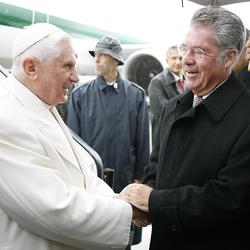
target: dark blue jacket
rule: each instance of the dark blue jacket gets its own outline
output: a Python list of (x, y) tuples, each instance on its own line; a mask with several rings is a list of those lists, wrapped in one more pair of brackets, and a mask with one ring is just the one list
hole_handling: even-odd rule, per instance
[(92, 147), (98, 152), (102, 159), (104, 167), (109, 167), (115, 169), (115, 179), (114, 188), (115, 192), (119, 192), (127, 185), (135, 179), (142, 179), (144, 167), (147, 164), (149, 156), (149, 128), (148, 111), (145, 93), (143, 89), (137, 85), (118, 76), (117, 81), (118, 87), (109, 86), (100, 75), (97, 78), (76, 88), (72, 93), (71, 103), (69, 108), (68, 125)]

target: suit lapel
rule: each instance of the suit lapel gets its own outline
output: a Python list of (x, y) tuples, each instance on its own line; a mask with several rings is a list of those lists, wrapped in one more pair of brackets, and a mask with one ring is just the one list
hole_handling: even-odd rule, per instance
[(61, 129), (57, 124), (51, 123), (45, 123), (44, 120), (40, 124), (39, 129), (49, 142), (51, 144), (54, 146), (60, 155), (72, 164), (79, 169), (78, 164), (78, 163), (70, 145), (65, 135)]
[[(80, 169), (83, 174), (84, 177), (88, 176), (85, 168), (85, 164), (83, 161), (83, 159), (79, 153), (77, 145), (72, 136), (68, 128), (64, 122), (63, 121), (56, 108), (57, 107), (53, 107), (51, 111), (51, 112), (55, 118), (59, 126), (63, 132), (67, 141), (71, 148), (72, 153), (74, 154), (74, 158), (76, 159), (77, 163), (77, 165)], [(87, 182), (86, 184), (87, 178), (85, 178), (85, 188), (87, 184)]]

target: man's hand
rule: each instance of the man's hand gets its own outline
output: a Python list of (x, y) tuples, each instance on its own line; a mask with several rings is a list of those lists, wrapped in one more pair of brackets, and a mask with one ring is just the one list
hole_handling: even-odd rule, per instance
[(148, 213), (146, 213), (133, 206), (132, 205), (133, 212), (133, 216), (132, 221), (136, 226), (140, 227), (144, 227), (150, 224), (148, 218)]
[(125, 187), (120, 193), (117, 197), (118, 198), (126, 201), (135, 207), (142, 211), (147, 213), (149, 210), (148, 206), (150, 193), (154, 190), (150, 187), (143, 184), (138, 184), (134, 183)]

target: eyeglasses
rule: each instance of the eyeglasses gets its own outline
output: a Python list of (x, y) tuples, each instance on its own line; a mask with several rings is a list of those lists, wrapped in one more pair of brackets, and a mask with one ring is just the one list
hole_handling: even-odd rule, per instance
[(207, 54), (207, 52), (200, 48), (196, 47), (190, 48), (190, 49), (186, 46), (185, 45), (181, 45), (179, 48), (179, 50), (182, 55), (182, 56), (186, 56), (188, 52), (188, 50), (192, 57), (193, 57), (200, 60), (204, 59), (204, 56), (214, 57), (211, 55)]

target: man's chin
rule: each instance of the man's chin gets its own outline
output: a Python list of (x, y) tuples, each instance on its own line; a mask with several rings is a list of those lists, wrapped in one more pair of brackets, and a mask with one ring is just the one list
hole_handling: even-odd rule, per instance
[(101, 76), (102, 75), (102, 71), (97, 69), (96, 70), (95, 69), (96, 75)]
[(66, 102), (68, 99), (68, 95), (66, 95), (58, 101), (58, 104), (62, 104)]

